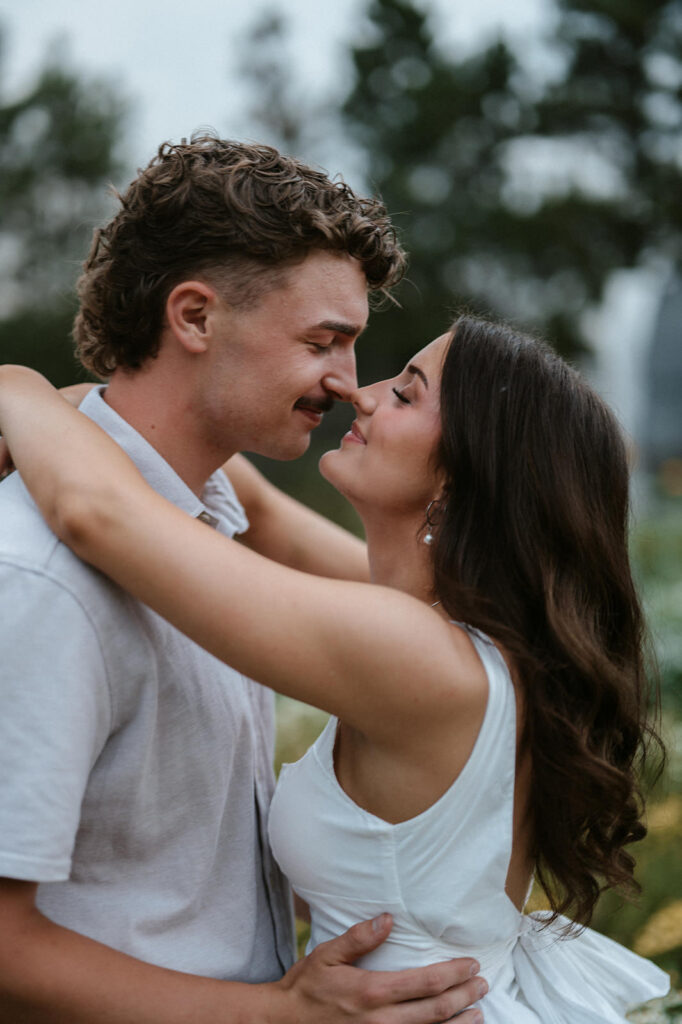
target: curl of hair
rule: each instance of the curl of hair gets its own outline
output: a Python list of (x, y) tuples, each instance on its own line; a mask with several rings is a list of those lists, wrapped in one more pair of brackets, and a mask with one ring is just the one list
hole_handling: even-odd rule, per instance
[(441, 399), (442, 435), (437, 458), (447, 478), (435, 526), (431, 527), (436, 594), (453, 619), (463, 620), (491, 636), (510, 652), (523, 692), (525, 715), (522, 746), (532, 758), (530, 808), (537, 876), (547, 895), (553, 914), (568, 913), (580, 924), (588, 923), (600, 892), (609, 886), (636, 893), (633, 857), (624, 847), (646, 835), (639, 777), (652, 743), (663, 756), (663, 747), (647, 717), (651, 696), (643, 652), (646, 648), (643, 617), (630, 570), (628, 550), (629, 478), (625, 445), (614, 415), (580, 375), (541, 342), (504, 327), (464, 315), (456, 321), (442, 370)]
[(405, 271), (405, 256), (381, 202), (357, 196), (348, 185), (264, 145), (248, 145), (201, 134), (178, 145), (163, 143), (157, 154), (119, 199), (122, 208), (108, 224), (97, 230), (77, 286), (81, 306), (74, 325), (77, 354), (88, 369), (105, 378), (118, 367), (136, 369), (158, 353), (165, 303), (169, 293), (179, 282), (198, 276), (214, 285), (235, 306), (246, 306), (283, 282), (286, 269), (304, 260), (311, 251), (319, 249), (348, 254), (361, 262), (370, 290), (386, 296)]

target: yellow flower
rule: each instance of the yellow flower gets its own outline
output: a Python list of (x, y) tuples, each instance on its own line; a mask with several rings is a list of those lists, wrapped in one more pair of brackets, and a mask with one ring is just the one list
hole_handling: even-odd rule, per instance
[(649, 919), (636, 938), (634, 944), (634, 951), (643, 956), (656, 956), (682, 946), (682, 899), (673, 902), (658, 911)]
[(662, 802), (651, 805), (648, 810), (647, 819), (647, 824), (650, 831), (667, 831), (679, 828), (682, 823), (682, 795), (671, 795)]

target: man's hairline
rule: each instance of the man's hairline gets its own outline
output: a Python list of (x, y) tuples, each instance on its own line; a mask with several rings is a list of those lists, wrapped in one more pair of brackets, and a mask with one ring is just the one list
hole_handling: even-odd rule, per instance
[(279, 289), (287, 287), (290, 282), (291, 273), (296, 267), (300, 266), (311, 256), (318, 253), (325, 253), (341, 260), (352, 260), (359, 264), (366, 282), (368, 294), (377, 290), (371, 287), (365, 266), (359, 259), (346, 250), (340, 250), (323, 246), (312, 246), (296, 256), (271, 265), (261, 264), (265, 279), (256, 287), (254, 297), (240, 302), (226, 294), (226, 289), (215, 278), (222, 272), (230, 273), (233, 269), (236, 281), (239, 273), (239, 261), (254, 268), (260, 263), (258, 257), (251, 257), (247, 255), (235, 257), (234, 264), (216, 262), (187, 277), (185, 281), (201, 280), (217, 291), (224, 302), (235, 310), (246, 310), (255, 308), (266, 295)]

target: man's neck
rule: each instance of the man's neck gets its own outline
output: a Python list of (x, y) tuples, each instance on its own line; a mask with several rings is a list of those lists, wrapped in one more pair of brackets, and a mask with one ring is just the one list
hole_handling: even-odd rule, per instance
[(187, 395), (181, 385), (175, 387), (173, 381), (160, 381), (155, 374), (144, 370), (128, 373), (119, 370), (114, 373), (104, 394), (106, 403), (139, 433), (161, 456), (196, 495), (200, 497), (208, 479), (234, 452), (219, 451), (207, 445), (197, 428)]

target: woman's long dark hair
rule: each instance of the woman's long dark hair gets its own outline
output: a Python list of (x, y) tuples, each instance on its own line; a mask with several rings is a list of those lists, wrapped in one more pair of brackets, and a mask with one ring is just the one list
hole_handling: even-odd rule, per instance
[(645, 630), (628, 558), (629, 477), (625, 445), (613, 413), (582, 378), (544, 344), (504, 327), (466, 316), (457, 319), (442, 371), (440, 464), (446, 478), (442, 500), (431, 514), (436, 593), (449, 614), (485, 632), (509, 650), (523, 691), (525, 710), (523, 748), (531, 754), (530, 806), (538, 877), (555, 914), (569, 912), (577, 922), (587, 923), (602, 888), (638, 889), (633, 878), (634, 860), (624, 846), (645, 836), (638, 778), (650, 738), (661, 744), (647, 720), (649, 689), (643, 655)]

